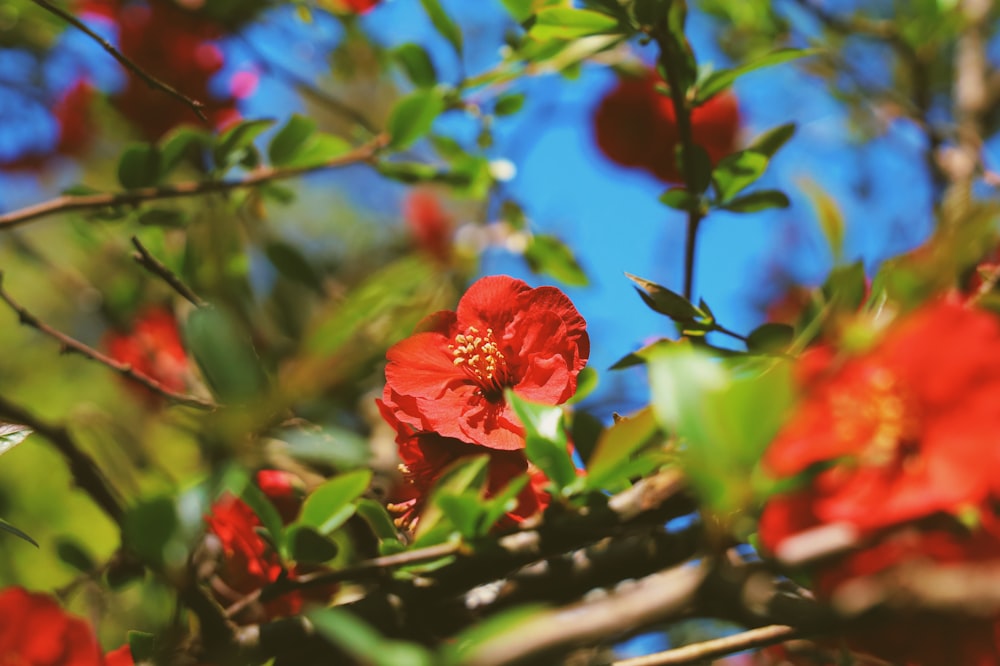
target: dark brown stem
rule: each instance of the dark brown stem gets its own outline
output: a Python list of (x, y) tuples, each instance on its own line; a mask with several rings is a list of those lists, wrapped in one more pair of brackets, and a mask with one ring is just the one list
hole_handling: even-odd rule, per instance
[(117, 525), (121, 526), (124, 516), (124, 509), (119, 495), (92, 458), (79, 448), (67, 429), (63, 426), (50, 423), (36, 416), (19, 406), (0, 396), (0, 418), (29, 427), (52, 444), (67, 461), (75, 484), (89, 496)]
[(172, 403), (205, 410), (215, 410), (220, 406), (211, 401), (172, 391), (154, 379), (133, 369), (130, 364), (120, 362), (48, 325), (31, 313), (13, 298), (2, 286), (3, 275), (0, 271), (0, 300), (4, 301), (18, 316), (21, 323), (31, 327), (59, 342), (64, 351), (77, 353), (112, 369), (131, 381), (135, 382), (166, 399)]
[(159, 90), (175, 98), (191, 108), (201, 120), (207, 122), (207, 117), (203, 110), (204, 104), (185, 95), (166, 83), (148, 73), (133, 61), (123, 54), (111, 44), (70, 13), (52, 4), (46, 0), (31, 0), (38, 6), (66, 21), (98, 43), (107, 52), (126, 68), (147, 83), (151, 88)]
[(165, 265), (154, 257), (142, 244), (137, 237), (133, 236), (131, 241), (137, 252), (133, 257), (136, 262), (161, 279), (177, 293), (197, 307), (203, 307), (206, 303), (199, 297), (174, 273)]
[(17, 227), (34, 220), (60, 213), (83, 210), (91, 210), (122, 206), (132, 206), (151, 201), (195, 196), (244, 189), (274, 181), (296, 177), (308, 173), (337, 168), (369, 161), (386, 145), (387, 135), (380, 135), (374, 139), (345, 154), (322, 164), (305, 167), (283, 168), (265, 167), (252, 172), (242, 179), (230, 180), (186, 182), (156, 187), (142, 188), (116, 193), (106, 193), (87, 195), (65, 195), (11, 212), (0, 216), (0, 230)]
[(645, 656), (612, 662), (611, 666), (677, 666), (700, 663), (740, 651), (760, 648), (798, 638), (800, 633), (797, 629), (784, 625), (771, 625), (750, 630), (737, 634), (694, 644)]

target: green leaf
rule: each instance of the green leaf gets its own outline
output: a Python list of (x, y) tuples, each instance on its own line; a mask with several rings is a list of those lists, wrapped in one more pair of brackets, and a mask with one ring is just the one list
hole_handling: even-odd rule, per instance
[(141, 500), (127, 510), (122, 525), (122, 542), (124, 546), (144, 561), (159, 567), (170, 566), (177, 566), (184, 563), (187, 557), (187, 547), (178, 534), (179, 523), (176, 505), (172, 497), (162, 496)]
[(494, 107), (494, 114), (498, 116), (507, 116), (515, 114), (523, 107), (525, 100), (525, 95), (522, 93), (510, 93), (497, 98)]
[(664, 338), (655, 341), (637, 350), (626, 355), (614, 363), (609, 369), (613, 370), (617, 370), (645, 364), (653, 351), (659, 347), (677, 344), (677, 341), (670, 339)]
[(807, 180), (802, 186), (812, 205), (821, 230), (825, 236), (835, 264), (839, 264), (843, 258), (844, 241), (846, 234), (846, 224), (838, 202), (817, 184)]
[(142, 143), (133, 143), (126, 147), (119, 161), (117, 174), (120, 184), (126, 189), (135, 189), (155, 186), (160, 178), (160, 169), (161, 159), (159, 150), (154, 146)]
[(425, 89), (416, 91), (404, 97), (396, 103), (390, 115), (387, 125), (387, 130), (391, 138), (389, 146), (397, 150), (403, 150), (427, 134), (436, 118), (444, 111), (445, 103), (439, 91), (432, 89)]
[(210, 387), (224, 402), (245, 403), (260, 395), (267, 386), (267, 379), (248, 335), (240, 328), (232, 317), (222, 310), (211, 306), (195, 309), (186, 320), (183, 327), (186, 344)]
[(90, 554), (77, 542), (71, 538), (64, 536), (60, 536), (56, 542), (56, 553), (60, 560), (71, 567), (80, 572), (89, 573), (94, 570), (96, 565)]
[(151, 208), (140, 211), (136, 221), (143, 226), (153, 226), (165, 228), (182, 228), (186, 226), (188, 217), (184, 211), (166, 208)]
[(703, 104), (716, 95), (731, 86), (737, 78), (747, 73), (761, 68), (773, 66), (815, 54), (818, 50), (810, 49), (782, 48), (767, 54), (753, 61), (735, 68), (718, 70), (711, 73), (703, 80), (698, 83), (695, 101), (696, 106)]
[(697, 210), (700, 205), (700, 196), (689, 193), (684, 187), (675, 187), (666, 191), (659, 197), (659, 201), (669, 207), (678, 210), (684, 211)]
[(595, 11), (560, 7), (552, 7), (540, 10), (530, 31), (531, 36), (540, 40), (559, 39), (575, 39), (593, 34), (610, 32), (617, 29), (619, 24), (617, 19)]
[(229, 128), (217, 138), (213, 154), (216, 165), (221, 169), (225, 169), (243, 160), (248, 150), (259, 135), (274, 124), (274, 120), (248, 120), (240, 122)]
[(565, 428), (563, 407), (559, 406), (551, 406), (534, 403), (521, 398), (511, 389), (507, 389), (505, 393), (506, 398), (525, 428), (526, 441), (525, 450), (528, 459), (542, 470), (551, 483), (561, 492), (576, 480), (577, 473), (568, 449), (568, 440)]
[(566, 403), (570, 405), (578, 403), (587, 398), (596, 388), (598, 384), (598, 373), (594, 368), (589, 366), (582, 369), (577, 376), (576, 390), (574, 394)]
[(571, 249), (555, 236), (542, 234), (531, 236), (524, 253), (524, 257), (530, 269), (535, 273), (550, 275), (564, 284), (571, 286), (587, 286), (589, 282), (586, 274), (576, 259)]
[(646, 407), (632, 415), (621, 419), (604, 431), (598, 440), (597, 446), (588, 462), (588, 473), (584, 483), (588, 489), (600, 490), (616, 487), (623, 482), (628, 481), (627, 477), (622, 478), (622, 473), (627, 467), (633, 456), (658, 439), (660, 430), (651, 407)]
[(713, 171), (712, 176), (719, 202), (725, 204), (747, 187), (757, 181), (764, 173), (770, 160), (767, 155), (751, 150), (745, 150), (727, 156), (720, 161)]
[(447, 519), (445, 514), (437, 504), (437, 497), (444, 495), (460, 495), (470, 488), (481, 489), (486, 480), (489, 457), (486, 453), (459, 459), (446, 468), (436, 482), (427, 505), (420, 517), (416, 532), (414, 546), (421, 547), (444, 542), (451, 538), (456, 530), (454, 525)]
[(142, 662), (154, 663), (155, 651), (155, 639), (153, 634), (134, 630), (127, 631), (127, 640), (134, 665)]
[(486, 536), (496, 523), (507, 513), (516, 509), (518, 502), (518, 496), (525, 487), (529, 484), (530, 480), (526, 473), (520, 476), (510, 480), (503, 490), (487, 500), (480, 500), (483, 510), (478, 528), (478, 533), (474, 536)]
[(626, 277), (638, 285), (637, 291), (647, 305), (656, 312), (663, 314), (675, 321), (682, 323), (693, 323), (705, 316), (703, 312), (684, 297), (665, 287), (639, 277), (626, 273)]
[(783, 145), (794, 136), (796, 129), (795, 123), (788, 123), (773, 128), (767, 131), (752, 141), (748, 149), (765, 155), (771, 159)]
[(268, 150), (269, 161), (273, 166), (280, 167), (285, 166), (294, 159), (313, 135), (316, 129), (316, 121), (298, 114), (293, 114), (286, 124), (276, 133), (270, 143)]
[(316, 132), (308, 139), (306, 143), (296, 154), (282, 165), (286, 168), (308, 168), (328, 163), (350, 151), (352, 147), (350, 143), (341, 137), (320, 132)]
[(533, 4), (533, 0), (500, 0), (505, 8), (515, 21), (522, 23), (529, 19), (534, 14)]
[(337, 544), (310, 527), (300, 525), (289, 531), (288, 543), (289, 553), (292, 559), (297, 562), (312, 564), (322, 564), (334, 558), (339, 550)]
[(319, 635), (328, 640), (357, 659), (373, 666), (433, 666), (437, 662), (429, 651), (417, 644), (387, 639), (358, 617), (344, 610), (333, 608), (312, 610), (305, 615)]
[(786, 352), (795, 338), (795, 331), (793, 327), (785, 324), (771, 322), (763, 324), (752, 331), (747, 337), (747, 349), (752, 352), (773, 353)]
[(535, 604), (526, 604), (504, 611), (473, 624), (470, 628), (464, 630), (445, 644), (441, 655), (446, 666), (456, 666), (477, 663), (490, 655), (493, 650), (491, 643), (498, 641), (516, 640), (518, 628), (537, 623), (549, 612), (543, 606)]
[(157, 142), (160, 153), (159, 175), (161, 180), (166, 178), (184, 159), (195, 156), (211, 144), (211, 133), (189, 126), (183, 125), (172, 130)]
[(27, 426), (13, 423), (4, 423), (0, 422), (0, 455), (6, 453), (24, 441), (27, 437), (33, 433), (33, 430)]
[(415, 43), (405, 43), (395, 48), (392, 52), (392, 57), (404, 72), (409, 80), (416, 86), (422, 88), (429, 88), (437, 84), (437, 73), (432, 61), (425, 48)]
[(355, 502), (370, 485), (372, 477), (372, 471), (368, 469), (361, 469), (339, 475), (324, 483), (307, 497), (295, 525), (302, 525), (315, 528), (321, 535), (328, 535), (345, 523), (355, 512)]
[(659, 349), (649, 360), (649, 372), (653, 410), (661, 426), (681, 437), (680, 462), (706, 507), (715, 512), (721, 521), (735, 520), (739, 513), (750, 508), (755, 500), (752, 478), (761, 457), (785, 419), (794, 395), (789, 363), (773, 359), (732, 370), (724, 363), (687, 343)]
[(233, 489), (233, 494), (243, 500), (260, 520), (261, 524), (275, 548), (279, 551), (284, 547), (284, 538), (283, 521), (277, 509), (262, 491), (247, 476), (247, 480), (241, 489)]
[(38, 543), (26, 533), (7, 522), (1, 519), (0, 520), (0, 532), (5, 532), (13, 535), (34, 545), (34, 546), (39, 547)]
[(751, 213), (773, 208), (787, 208), (790, 204), (790, 200), (783, 192), (775, 190), (763, 190), (736, 197), (719, 207), (725, 210), (742, 213)]
[(444, 9), (439, 0), (421, 0), (421, 3), (431, 22), (434, 27), (449, 43), (460, 58), (463, 50), (463, 40), (461, 31)]
[(289, 279), (309, 287), (320, 294), (325, 293), (321, 277), (313, 268), (306, 257), (294, 246), (285, 242), (276, 240), (267, 243), (264, 249), (268, 259), (281, 275)]
[(464, 539), (472, 539), (480, 534), (479, 526), (484, 516), (484, 508), (482, 499), (477, 492), (467, 492), (460, 494), (454, 494), (445, 492), (438, 495), (435, 501), (435, 505), (440, 508), (444, 515), (458, 531)]
[(399, 542), (399, 533), (390, 515), (383, 504), (368, 498), (360, 498), (357, 503), (357, 514), (368, 523), (376, 537), (383, 542), (388, 541)]

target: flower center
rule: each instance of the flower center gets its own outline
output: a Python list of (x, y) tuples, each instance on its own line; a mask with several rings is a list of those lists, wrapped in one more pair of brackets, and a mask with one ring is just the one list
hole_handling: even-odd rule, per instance
[(487, 328), (482, 334), (476, 327), (470, 326), (466, 331), (455, 336), (454, 343), (448, 347), (453, 357), (453, 363), (464, 368), (489, 393), (501, 392), (503, 385), (502, 379), (506, 369), (505, 357), (497, 345), (492, 328)]
[(863, 465), (881, 467), (895, 463), (908, 464), (919, 455), (919, 424), (915, 407), (893, 374), (885, 368), (877, 368), (870, 374), (863, 389), (856, 394), (842, 394), (833, 406), (837, 432), (839, 438), (866, 441), (859, 460)]

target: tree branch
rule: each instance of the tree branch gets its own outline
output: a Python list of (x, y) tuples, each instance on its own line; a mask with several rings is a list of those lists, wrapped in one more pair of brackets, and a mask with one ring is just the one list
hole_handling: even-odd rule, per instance
[(59, 342), (65, 352), (74, 352), (110, 368), (129, 380), (137, 383), (173, 403), (204, 410), (217, 410), (220, 405), (208, 400), (172, 391), (154, 379), (133, 369), (130, 364), (120, 362), (48, 325), (31, 313), (13, 298), (2, 286), (3, 275), (0, 271), (0, 300), (4, 301), (18, 316), (21, 323), (31, 327)]
[(615, 661), (609, 666), (678, 666), (698, 663), (744, 650), (760, 648), (798, 638), (801, 633), (796, 629), (786, 625), (771, 625), (753, 629), (734, 635), (702, 642), (658, 653), (630, 659)]
[(52, 4), (46, 0), (31, 0), (38, 6), (66, 21), (98, 43), (106, 51), (121, 64), (144, 81), (152, 88), (159, 90), (173, 97), (191, 108), (202, 121), (207, 122), (207, 117), (203, 110), (205, 105), (201, 102), (190, 98), (166, 83), (148, 73), (84, 23), (68, 12)]
[(37, 219), (60, 213), (83, 210), (90, 210), (120, 206), (135, 206), (145, 202), (194, 196), (249, 188), (266, 183), (295, 177), (309, 173), (332, 169), (369, 161), (387, 144), (388, 136), (383, 134), (343, 155), (318, 165), (303, 167), (281, 168), (263, 167), (238, 180), (194, 181), (156, 187), (142, 188), (116, 193), (106, 193), (87, 195), (65, 195), (0, 216), (0, 230), (17, 227)]
[(131, 241), (137, 252), (133, 257), (136, 262), (161, 279), (176, 292), (181, 296), (197, 307), (203, 307), (206, 303), (199, 297), (175, 274), (165, 265), (154, 257), (142, 244), (136, 236), (132, 236)]

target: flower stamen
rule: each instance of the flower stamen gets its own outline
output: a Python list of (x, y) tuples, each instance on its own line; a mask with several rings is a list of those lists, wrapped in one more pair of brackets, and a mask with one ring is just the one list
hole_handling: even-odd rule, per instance
[(505, 355), (500, 351), (492, 328), (487, 328), (483, 334), (475, 326), (470, 326), (466, 331), (455, 336), (454, 341), (448, 348), (452, 355), (454, 365), (464, 367), (474, 378), (488, 390), (495, 391), (502, 387), (502, 378), (506, 369)]

